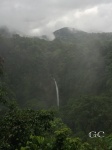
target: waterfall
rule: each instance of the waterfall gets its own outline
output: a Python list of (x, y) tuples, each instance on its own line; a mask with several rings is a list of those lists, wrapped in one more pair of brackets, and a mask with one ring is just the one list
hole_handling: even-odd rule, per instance
[(57, 105), (59, 108), (59, 91), (57, 83), (54, 77), (53, 79), (55, 84), (56, 90), (57, 101)]

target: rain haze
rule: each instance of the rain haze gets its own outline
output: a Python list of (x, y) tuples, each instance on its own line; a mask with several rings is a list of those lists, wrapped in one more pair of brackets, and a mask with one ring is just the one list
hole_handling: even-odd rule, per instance
[(14, 0), (0, 0), (0, 25), (1, 27), (5, 26), (9, 28), (11, 31), (15, 31), (24, 35), (39, 36), (44, 35), (48, 35), (52, 37), (52, 32), (60, 28), (66, 27), (70, 27), (89, 32), (112, 32), (112, 21), (111, 17), (112, 11), (112, 1), (110, 0), (69, 0), (71, 1), (65, 0)]

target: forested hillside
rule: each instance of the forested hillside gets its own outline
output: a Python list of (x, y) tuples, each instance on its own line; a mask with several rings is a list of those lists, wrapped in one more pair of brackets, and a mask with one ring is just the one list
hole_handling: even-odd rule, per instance
[(49, 41), (35, 37), (27, 37), (21, 36), (17, 34), (6, 34), (6, 32), (0, 32), (0, 55), (3, 61), (4, 69), (4, 74), (3, 81), (11, 98), (16, 100), (18, 104), (21, 108), (31, 108), (36, 110), (45, 109), (52, 109), (57, 107), (56, 102), (56, 95), (55, 86), (53, 78), (57, 81), (59, 92), (60, 104), (59, 111), (59, 115), (63, 120), (73, 131), (75, 135), (81, 136), (87, 138), (88, 133), (92, 130), (98, 130), (104, 131), (109, 135), (112, 131), (112, 33), (86, 33), (86, 32), (68, 28), (63, 28), (54, 32), (55, 38), (53, 41)]

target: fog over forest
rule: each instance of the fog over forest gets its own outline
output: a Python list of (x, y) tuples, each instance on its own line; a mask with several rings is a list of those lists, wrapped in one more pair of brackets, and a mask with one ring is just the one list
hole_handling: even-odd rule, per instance
[(99, 0), (101, 1), (91, 0), (80, 1), (73, 0), (69, 1), (65, 0), (48, 0), (44, 1), (34, 0), (35, 1), (27, 0), (3, 0), (5, 1), (0, 0), (0, 150), (35, 150), (39, 149), (44, 150), (111, 150), (112, 146), (112, 21), (111, 17), (112, 11), (112, 4), (111, 0)]

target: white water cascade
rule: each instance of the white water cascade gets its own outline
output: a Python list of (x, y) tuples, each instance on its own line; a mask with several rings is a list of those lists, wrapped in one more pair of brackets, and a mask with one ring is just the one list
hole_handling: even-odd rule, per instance
[(57, 105), (59, 109), (59, 91), (57, 83), (54, 77), (53, 79), (55, 84), (56, 90), (57, 101)]

